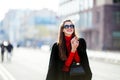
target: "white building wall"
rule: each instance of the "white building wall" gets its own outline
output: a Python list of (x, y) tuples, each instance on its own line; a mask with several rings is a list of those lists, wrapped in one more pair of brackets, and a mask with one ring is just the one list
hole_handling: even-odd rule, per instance
[(107, 4), (112, 4), (113, 2), (113, 0), (96, 0), (96, 6), (101, 6)]

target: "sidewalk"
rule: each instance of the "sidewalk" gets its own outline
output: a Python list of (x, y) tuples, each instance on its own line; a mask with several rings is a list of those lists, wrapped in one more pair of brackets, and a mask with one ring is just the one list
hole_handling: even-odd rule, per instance
[(113, 51), (97, 51), (91, 50), (87, 50), (88, 56), (90, 59), (96, 60), (100, 60), (112, 63), (119, 64), (120, 64), (120, 50), (119, 52), (115, 51), (117, 52)]
[(0, 74), (0, 80), (4, 80), (1, 75), (3, 74)]

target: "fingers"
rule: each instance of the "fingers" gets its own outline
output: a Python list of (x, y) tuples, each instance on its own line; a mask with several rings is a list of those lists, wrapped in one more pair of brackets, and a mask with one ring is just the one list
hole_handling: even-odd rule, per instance
[(78, 37), (77, 36), (73, 37), (76, 39), (74, 40), (78, 40)]
[(73, 37), (71, 41), (72, 48), (76, 49), (78, 47), (79, 43), (78, 39), (75, 35), (74, 39)]
[(76, 37), (72, 38), (71, 43), (74, 43), (75, 42), (75, 38)]
[(79, 44), (79, 41), (75, 41), (74, 44), (77, 48)]
[(78, 42), (78, 37), (74, 36), (76, 37), (72, 38), (71, 43), (76, 42), (78, 43), (79, 41)]

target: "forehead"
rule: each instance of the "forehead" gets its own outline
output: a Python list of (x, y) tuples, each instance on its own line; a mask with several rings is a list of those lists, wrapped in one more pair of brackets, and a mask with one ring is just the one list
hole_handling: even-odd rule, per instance
[(72, 22), (71, 22), (65, 22), (64, 25), (68, 24), (67, 25), (72, 24)]

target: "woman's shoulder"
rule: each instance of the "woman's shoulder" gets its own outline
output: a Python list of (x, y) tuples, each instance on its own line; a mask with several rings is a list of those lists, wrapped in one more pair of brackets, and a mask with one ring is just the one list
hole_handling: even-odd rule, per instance
[(52, 48), (57, 48), (58, 47), (58, 43), (56, 41), (54, 44), (53, 42)]
[(79, 40), (80, 46), (84, 48), (85, 50), (87, 46), (86, 43), (86, 42), (84, 38), (79, 38)]
[(84, 38), (79, 38), (80, 43), (81, 42), (85, 42), (86, 44), (86, 42)]
[(58, 46), (58, 43), (56, 42), (52, 44), (54, 45), (52, 46)]

